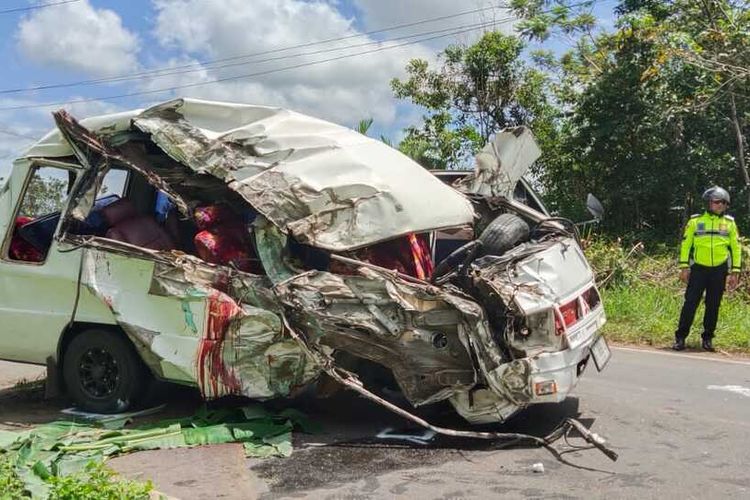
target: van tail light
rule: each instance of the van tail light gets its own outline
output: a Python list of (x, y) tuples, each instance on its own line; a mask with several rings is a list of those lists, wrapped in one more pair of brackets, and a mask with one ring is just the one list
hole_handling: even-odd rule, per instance
[(563, 335), (565, 332), (565, 328), (564, 321), (558, 310), (555, 310), (554, 314), (555, 320), (555, 334), (558, 336)]
[(534, 383), (534, 387), (536, 396), (541, 396), (552, 395), (557, 393), (557, 386), (555, 380), (549, 380), (545, 381)]
[(560, 306), (559, 310), (565, 327), (570, 326), (578, 321), (579, 317), (579, 312), (578, 301), (579, 300), (575, 299), (571, 301), (561, 306)]

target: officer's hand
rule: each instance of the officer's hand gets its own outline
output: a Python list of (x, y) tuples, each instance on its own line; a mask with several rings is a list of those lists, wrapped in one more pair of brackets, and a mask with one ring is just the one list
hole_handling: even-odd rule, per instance
[(687, 283), (689, 279), (690, 274), (690, 270), (686, 268), (680, 271), (680, 275), (679, 277), (682, 282)]
[(728, 291), (734, 291), (737, 287), (739, 283), (739, 273), (732, 273), (728, 275), (726, 283)]

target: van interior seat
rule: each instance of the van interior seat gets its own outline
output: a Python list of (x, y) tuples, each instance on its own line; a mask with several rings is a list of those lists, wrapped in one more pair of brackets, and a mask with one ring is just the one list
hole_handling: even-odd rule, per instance
[(14, 229), (9, 248), (8, 257), (13, 260), (28, 262), (42, 262), (47, 254), (40, 251), (24, 238), (20, 231), (22, 227), (33, 222), (33, 218), (22, 216), (18, 216), (15, 221)]
[(122, 198), (103, 208), (101, 213), (109, 227), (104, 237), (111, 239), (154, 250), (172, 250), (176, 248), (174, 241), (167, 231), (151, 216), (141, 214), (128, 199)]

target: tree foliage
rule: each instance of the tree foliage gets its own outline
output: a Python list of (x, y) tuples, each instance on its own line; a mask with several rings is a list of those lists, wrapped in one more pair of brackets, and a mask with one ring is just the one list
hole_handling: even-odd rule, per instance
[[(435, 70), (424, 60), (412, 60), (407, 67), (408, 78), (391, 82), (395, 95), (425, 109), (422, 125), (409, 127), (400, 148), (426, 166), (436, 168), (468, 166), (470, 157), (500, 128), (523, 124), (532, 128), (544, 153), (534, 175), (550, 207), (561, 215), (577, 219), (585, 217), (582, 201), (588, 192), (596, 193), (607, 210), (603, 230), (618, 236), (631, 233), (664, 241), (676, 238), (687, 215), (703, 210), (702, 191), (715, 183), (726, 187), (733, 196), (732, 212), (740, 218), (740, 227), (750, 227), (750, 160), (746, 139), (750, 125), (750, 8), (745, 0), (622, 0), (615, 6), (615, 24), (609, 31), (597, 26), (593, 1), (557, 0), (511, 0), (510, 5), (519, 19), (516, 37), (488, 32), (474, 45), (449, 47), (440, 56), (441, 66)], [(569, 50), (560, 51), (560, 41), (567, 42)]]
[(60, 210), (67, 196), (68, 190), (71, 180), (67, 178), (67, 171), (51, 167), (43, 167), (35, 170), (27, 186), (21, 206), (19, 215), (35, 218), (41, 216)]
[(404, 80), (394, 79), (391, 83), (395, 96), (409, 101), (425, 110), (422, 125), (409, 127), (400, 148), (428, 168), (457, 168), (468, 165), (474, 155), (494, 132), (509, 126), (528, 125), (541, 130), (546, 128), (554, 109), (547, 102), (545, 91), (547, 79), (543, 72), (526, 64), (522, 58), (524, 44), (520, 39), (497, 32), (488, 32), (477, 42), (471, 46), (452, 45), (440, 54), (441, 68), (433, 69), (426, 60), (414, 59), (407, 66), (408, 77)]
[[(594, 35), (580, 23), (580, 37), (572, 50), (547, 64), (547, 68), (557, 74), (556, 102), (568, 112), (565, 119), (558, 122), (560, 140), (547, 154), (543, 179), (547, 197), (558, 211), (571, 213), (588, 190), (596, 193), (609, 209), (605, 228), (618, 235), (628, 232), (650, 232), (663, 240), (675, 235), (686, 216), (702, 209), (701, 192), (713, 183), (726, 186), (734, 196), (734, 212), (747, 218), (749, 189), (744, 158), (750, 108), (750, 80), (747, 72), (750, 43), (747, 3), (722, 0), (626, 0), (618, 4), (616, 30)], [(543, 37), (556, 30), (567, 31), (570, 25), (538, 15), (539, 8), (525, 12), (527, 24), (544, 27), (525, 35)], [(537, 5), (550, 2), (519, 2)]]

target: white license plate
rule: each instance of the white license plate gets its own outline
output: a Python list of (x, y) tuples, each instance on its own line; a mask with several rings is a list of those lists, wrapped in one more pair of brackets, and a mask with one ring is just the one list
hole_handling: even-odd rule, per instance
[(596, 367), (598, 371), (602, 371), (605, 367), (609, 361), (611, 356), (611, 352), (604, 337), (600, 336), (593, 344), (590, 351), (593, 357)]

